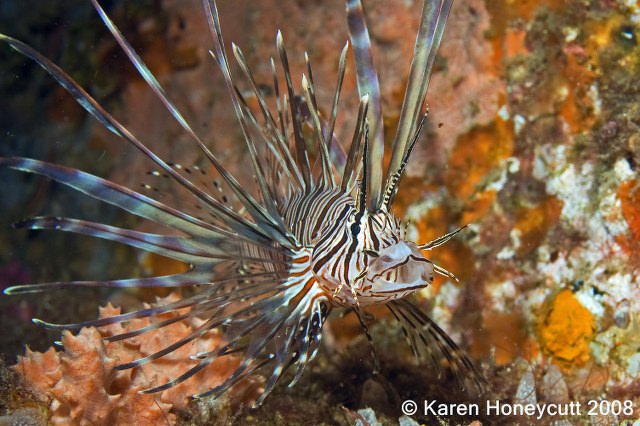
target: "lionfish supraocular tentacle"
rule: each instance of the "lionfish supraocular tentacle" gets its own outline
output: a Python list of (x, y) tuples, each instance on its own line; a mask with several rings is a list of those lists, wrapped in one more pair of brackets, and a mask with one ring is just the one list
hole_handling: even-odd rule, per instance
[[(339, 101), (345, 73), (348, 43), (340, 54), (336, 87), (328, 119), (320, 114), (309, 56), (305, 54), (307, 70), (300, 78), (302, 90), (296, 93), (282, 34), (278, 30), (275, 44), (287, 88), (281, 96), (275, 61), (271, 59), (276, 110), (273, 114), (239, 46), (231, 45), (241, 75), (258, 102), (258, 112), (252, 110), (230, 69), (215, 0), (202, 0), (215, 46), (210, 53), (221, 72), (248, 150), (259, 193), (254, 197), (238, 183), (193, 129), (134, 50), (96, 0), (91, 0), (98, 14), (144, 80), (228, 186), (242, 209), (233, 209), (209, 187), (183, 171), (183, 167), (162, 159), (114, 118), (60, 68), (24, 43), (0, 34), (0, 39), (44, 68), (102, 125), (153, 161), (159, 169), (151, 174), (163, 175), (185, 189), (211, 217), (203, 220), (122, 186), (75, 169), (26, 158), (0, 158), (0, 165), (44, 176), (176, 232), (153, 234), (70, 218), (38, 217), (17, 223), (16, 227), (69, 231), (114, 241), (189, 263), (188, 272), (158, 277), (97, 281), (73, 281), (17, 285), (4, 291), (13, 294), (74, 287), (197, 287), (196, 293), (174, 302), (77, 324), (55, 324), (34, 320), (48, 328), (77, 330), (87, 326), (103, 327), (142, 318), (154, 320), (142, 327), (104, 338), (108, 341), (126, 340), (197, 316), (203, 320), (190, 334), (156, 352), (116, 367), (120, 371), (155, 361), (216, 329), (224, 329), (225, 343), (220, 347), (190, 356), (199, 363), (178, 376), (143, 393), (160, 392), (185, 381), (220, 357), (243, 354), (238, 368), (218, 386), (194, 397), (218, 396), (243, 379), (266, 369), (266, 387), (256, 404), (262, 403), (288, 368), (295, 367), (290, 386), (296, 383), (319, 349), (324, 321), (334, 308), (353, 309), (371, 343), (364, 307), (373, 304), (386, 304), (403, 329), (409, 345), (418, 359), (425, 351), (439, 370), (439, 351), (462, 385), (468, 371), (477, 382), (478, 371), (452, 340), (431, 319), (403, 297), (429, 285), (435, 272), (455, 279), (454, 275), (426, 259), (421, 252), (442, 245), (465, 227), (424, 244), (406, 241), (402, 225), (390, 212), (398, 184), (427, 117), (420, 119), (431, 71), (452, 0), (425, 1), (399, 125), (388, 171), (383, 171), (384, 144), (380, 91), (368, 32), (360, 0), (347, 0), (347, 17), (354, 54), (360, 102), (350, 147), (346, 155), (334, 134)], [(303, 125), (312, 129), (310, 141), (302, 131)], [(169, 319), (159, 317), (169, 312), (180, 312)]]

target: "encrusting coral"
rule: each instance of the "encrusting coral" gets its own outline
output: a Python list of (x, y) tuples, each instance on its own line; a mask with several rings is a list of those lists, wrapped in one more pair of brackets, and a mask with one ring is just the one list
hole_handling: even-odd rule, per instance
[[(55, 425), (150, 424), (174, 424), (177, 419), (175, 412), (186, 409), (190, 396), (211, 389), (219, 384), (235, 370), (239, 362), (238, 358), (230, 356), (217, 359), (207, 368), (201, 371), (191, 380), (186, 381), (161, 393), (144, 395), (138, 391), (164, 383), (192, 367), (197, 362), (188, 358), (196, 353), (209, 351), (225, 342), (217, 331), (213, 331), (165, 356), (153, 362), (134, 369), (115, 371), (113, 367), (154, 353), (190, 334), (197, 327), (200, 320), (182, 321), (123, 341), (105, 342), (103, 338), (145, 327), (153, 321), (166, 320), (189, 310), (171, 312), (153, 320), (147, 318), (135, 319), (124, 325), (117, 324), (104, 327), (99, 331), (95, 328), (83, 328), (77, 335), (64, 331), (61, 341), (65, 351), (58, 352), (53, 347), (43, 353), (27, 350), (25, 356), (20, 357), (14, 368), (33, 391), (50, 399), (51, 422)], [(261, 391), (261, 384), (254, 379), (241, 383), (232, 390), (227, 401), (237, 405), (254, 403)], [(109, 305), (100, 309), (100, 317), (106, 317), (119, 314), (121, 309)], [(175, 292), (166, 298), (157, 300), (159, 304), (170, 303), (180, 298)]]
[(551, 307), (540, 326), (541, 341), (544, 342), (544, 349), (554, 356), (559, 363), (574, 363), (578, 364), (586, 362), (589, 358), (589, 343), (591, 342), (595, 327), (595, 320), (590, 311), (583, 306), (570, 290), (563, 290), (556, 295)]

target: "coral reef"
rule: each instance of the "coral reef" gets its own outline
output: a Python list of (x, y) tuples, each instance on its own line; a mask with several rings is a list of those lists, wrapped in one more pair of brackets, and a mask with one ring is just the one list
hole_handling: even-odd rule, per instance
[[(422, 305), (482, 366), (490, 387), (482, 397), (513, 401), (565, 403), (590, 399), (634, 401), (632, 416), (554, 417), (543, 420), (559, 423), (610, 424), (640, 416), (639, 384), (640, 366), (640, 263), (636, 254), (640, 248), (640, 51), (638, 41), (640, 6), (631, 0), (545, 0), (530, 2), (476, 0), (455, 2), (430, 89), (431, 120), (426, 141), (419, 145), (397, 197), (398, 214), (412, 218), (407, 231), (424, 242), (465, 223), (473, 224), (455, 240), (433, 252), (432, 260), (459, 275), (461, 285), (442, 278), (420, 296)], [(211, 423), (219, 413), (237, 424), (304, 423), (310, 420), (349, 425), (361, 418), (396, 424), (401, 400), (433, 398), (449, 402), (470, 401), (467, 395), (441, 391), (452, 384), (450, 376), (438, 383), (432, 370), (415, 368), (383, 309), (371, 312), (381, 320), (373, 328), (387, 384), (372, 378), (368, 349), (353, 315), (331, 320), (325, 345), (309, 377), (304, 377), (294, 390), (280, 389), (258, 410), (240, 414), (206, 401), (187, 406), (181, 421), (191, 424)], [(193, 119), (197, 129), (235, 173), (243, 167), (243, 152), (218, 73), (208, 59), (209, 36), (197, 1), (181, 2), (165, 0), (141, 14), (132, 14), (114, 1), (113, 15), (179, 105)], [(343, 1), (311, 2), (267, 0), (220, 3), (224, 32), (244, 49), (259, 82), (271, 81), (268, 57), (274, 54), (275, 27), (282, 28), (296, 76), (303, 69), (303, 49), (309, 49), (321, 105), (330, 105), (338, 53), (347, 37)], [(148, 181), (148, 164), (117, 143), (57, 91), (47, 104), (37, 97), (44, 79), (32, 72), (11, 81), (16, 90), (2, 89), (8, 95), (36, 86), (16, 106), (25, 125), (18, 129), (0, 121), (10, 143), (0, 146), (0, 153), (17, 152), (43, 158), (59, 157), (122, 183), (162, 187), (163, 182)], [(127, 250), (59, 236), (57, 240), (7, 230), (0, 230), (0, 260), (6, 265), (23, 258), (19, 269), (36, 281), (91, 275), (123, 276), (132, 270), (162, 272), (182, 267), (147, 258), (140, 262)], [(98, 72), (77, 68), (73, 74), (105, 95), (102, 99), (158, 152), (184, 164), (197, 163), (163, 109), (122, 61), (113, 62), (114, 42), (74, 25), (76, 38), (95, 39), (96, 48), (89, 61)], [(413, 44), (413, 28), (417, 27), (419, 1), (365, 1), (383, 91), (385, 131), (393, 134)], [(3, 194), (2, 219), (15, 220), (41, 209), (46, 194), (54, 194), (53, 215), (67, 207), (90, 214), (106, 214), (118, 224), (118, 215), (41, 183), (6, 173), (10, 186), (23, 189)], [(0, 311), (61, 321), (91, 317), (100, 294), (88, 292), (82, 302), (51, 294), (6, 303)], [(38, 341), (41, 349), (54, 338), (31, 325), (15, 324), (15, 330), (2, 337), (5, 356), (13, 356), (25, 334)], [(353, 66), (349, 63), (337, 131), (349, 135), (356, 106)], [(507, 424), (525, 419), (414, 416), (420, 423)], [(66, 54), (59, 54), (58, 36), (44, 42), (40, 33), (30, 42), (72, 68), (76, 45)], [(81, 336), (64, 335), (71, 354), (73, 340), (96, 343), (93, 356), (113, 358), (95, 333), (85, 329)], [(142, 377), (127, 375), (111, 388), (101, 379), (105, 402)], [(109, 294), (129, 309), (152, 294)], [(29, 117), (46, 118), (48, 125), (38, 132), (24, 133), (24, 128), (35, 127)], [(94, 16), (86, 10), (78, 13), (86, 27), (96, 28)], [(383, 396), (375, 412), (359, 412), (375, 400), (366, 394)], [(40, 356), (64, 366), (62, 353), (46, 352)], [(163, 393), (160, 406), (185, 407), (185, 400), (168, 401)], [(0, 273), (14, 276), (17, 266), (1, 269)], [(239, 175), (250, 186), (251, 176)], [(160, 371), (148, 371), (150, 381)], [(131, 360), (132, 352), (119, 355)]]
[[(27, 350), (14, 367), (28, 387), (38, 394), (50, 399), (50, 422), (57, 425), (88, 424), (176, 424), (176, 411), (185, 411), (190, 396), (212, 388), (221, 383), (236, 367), (239, 359), (228, 356), (214, 361), (211, 366), (197, 374), (194, 378), (158, 394), (140, 394), (139, 391), (165, 383), (198, 362), (188, 358), (193, 354), (212, 350), (223, 342), (222, 337), (216, 332), (209, 333), (192, 344), (184, 346), (159, 360), (134, 369), (120, 371), (112, 370), (115, 366), (149, 355), (190, 334), (197, 325), (198, 319), (173, 324), (125, 341), (109, 342), (102, 340), (109, 336), (135, 330), (150, 325), (149, 318), (132, 320), (125, 326), (119, 324), (105, 327), (99, 331), (94, 328), (83, 328), (76, 336), (67, 330), (63, 333), (61, 344), (65, 351), (59, 352), (52, 348), (43, 353)], [(227, 404), (237, 409), (244, 405), (251, 405), (259, 395), (261, 384), (254, 380), (248, 380), (234, 388), (231, 396), (225, 396), (221, 405)], [(121, 309), (108, 305), (100, 309), (101, 317), (119, 314)], [(163, 304), (173, 302), (180, 297), (175, 293), (157, 302)], [(178, 316), (180, 312), (172, 312), (164, 315), (163, 321)]]

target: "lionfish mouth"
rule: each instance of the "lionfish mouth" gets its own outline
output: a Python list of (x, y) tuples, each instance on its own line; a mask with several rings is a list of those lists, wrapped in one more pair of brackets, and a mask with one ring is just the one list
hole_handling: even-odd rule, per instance
[[(219, 328), (225, 328), (225, 345), (192, 356), (198, 363), (168, 382), (143, 391), (150, 394), (171, 388), (211, 365), (215, 359), (240, 353), (244, 354), (236, 370), (218, 386), (194, 396), (220, 396), (232, 386), (252, 375), (265, 374), (267, 379), (259, 406), (289, 368), (294, 370), (290, 383), (294, 385), (319, 348), (324, 321), (336, 304), (337, 293), (325, 292), (314, 276), (312, 254), (345, 292), (355, 295), (355, 303), (350, 305), (370, 338), (358, 299), (373, 298), (377, 292), (395, 296), (381, 299), (404, 329), (409, 344), (417, 357), (427, 354), (439, 369), (434, 353), (439, 352), (446, 358), (462, 388), (469, 377), (479, 384), (479, 372), (449, 337), (430, 318), (402, 296), (431, 282), (434, 271), (452, 277), (447, 271), (430, 263), (420, 252), (441, 245), (462, 229), (420, 246), (404, 244), (398, 221), (390, 213), (398, 184), (425, 122), (424, 101), (435, 57), (453, 0), (425, 1), (389, 169), (383, 171), (384, 148), (380, 91), (367, 27), (360, 0), (346, 0), (350, 37), (354, 52), (360, 104), (349, 149), (343, 150), (334, 134), (338, 105), (347, 62), (348, 42), (340, 54), (337, 86), (328, 118), (319, 113), (309, 58), (300, 93), (295, 91), (283, 35), (278, 31), (276, 38), (277, 53), (286, 85), (281, 93), (274, 61), (272, 65), (276, 111), (271, 111), (239, 47), (231, 49), (251, 94), (258, 100), (258, 112), (253, 112), (239, 87), (239, 79), (231, 74), (215, 0), (202, 1), (213, 39), (212, 57), (221, 72), (246, 145), (259, 194), (255, 196), (244, 189), (197, 133), (96, 0), (91, 0), (98, 14), (144, 80), (228, 188), (243, 213), (230, 208), (220, 196), (153, 151), (107, 111), (62, 69), (26, 44), (2, 34), (0, 40), (41, 66), (107, 129), (155, 163), (158, 172), (184, 189), (211, 217), (204, 220), (121, 185), (75, 169), (28, 158), (0, 158), (0, 165), (51, 179), (180, 234), (156, 234), (64, 217), (37, 217), (20, 223), (18, 227), (32, 229), (57, 229), (114, 241), (190, 264), (187, 272), (164, 276), (101, 281), (74, 281), (16, 285), (4, 291), (10, 295), (56, 289), (86, 287), (131, 288), (195, 288), (194, 294), (174, 302), (99, 319), (72, 324), (58, 324), (33, 320), (54, 330), (76, 330), (90, 326), (99, 328), (142, 318), (152, 318), (151, 326), (106, 338), (110, 341), (125, 340), (196, 316), (204, 320), (191, 334), (148, 356), (117, 366), (117, 370), (135, 368), (159, 359)], [(410, 250), (396, 252), (379, 272), (362, 267), (367, 264), (382, 265), (385, 254), (375, 251), (396, 244)], [(161, 315), (189, 308), (188, 312), (168, 320)], [(313, 155), (302, 127), (312, 129)], [(368, 279), (372, 288), (362, 287), (362, 281)], [(365, 257), (379, 255), (376, 263)]]

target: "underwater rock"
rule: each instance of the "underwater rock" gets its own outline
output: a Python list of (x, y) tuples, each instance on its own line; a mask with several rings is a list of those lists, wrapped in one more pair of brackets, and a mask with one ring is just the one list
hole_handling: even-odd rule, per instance
[(524, 372), (518, 384), (517, 390), (514, 398), (514, 402), (525, 405), (530, 404), (534, 405), (537, 403), (536, 392), (536, 386), (534, 373), (533, 368), (530, 364)]
[(542, 380), (540, 388), (540, 392), (543, 400), (548, 403), (560, 404), (569, 402), (569, 391), (563, 375), (560, 369), (557, 365), (551, 364), (547, 368)]
[(7, 414), (0, 417), (0, 426), (45, 426), (48, 424), (46, 415), (42, 410), (36, 407), (23, 407), (12, 411)]

